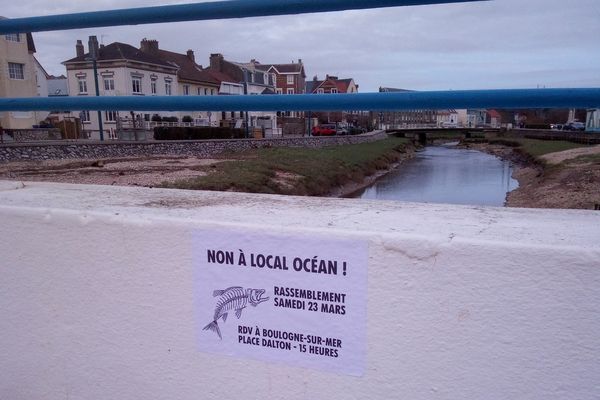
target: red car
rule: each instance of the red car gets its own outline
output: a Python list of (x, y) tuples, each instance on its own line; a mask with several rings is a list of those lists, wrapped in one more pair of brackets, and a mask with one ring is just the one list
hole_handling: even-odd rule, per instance
[(322, 125), (313, 127), (312, 130), (312, 135), (315, 136), (329, 136), (336, 135), (336, 125), (334, 124), (324, 124)]

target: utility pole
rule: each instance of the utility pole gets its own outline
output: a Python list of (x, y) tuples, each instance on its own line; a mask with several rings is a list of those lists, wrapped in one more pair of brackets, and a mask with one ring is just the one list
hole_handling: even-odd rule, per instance
[[(99, 49), (98, 41), (96, 36), (89, 36), (88, 46), (90, 57), (92, 61), (93, 67), (93, 71), (95, 87), (95, 93), (97, 97), (101, 96), (99, 95), (99, 84), (97, 66), (97, 61)], [(99, 130), (100, 140), (103, 141), (104, 139), (102, 117), (100, 109), (97, 112), (99, 126)]]

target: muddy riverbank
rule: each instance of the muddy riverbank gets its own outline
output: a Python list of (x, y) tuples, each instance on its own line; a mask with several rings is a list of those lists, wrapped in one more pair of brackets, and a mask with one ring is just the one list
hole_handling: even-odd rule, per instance
[(583, 209), (595, 209), (600, 203), (600, 145), (554, 152), (535, 157), (528, 154), (518, 147), (512, 147), (500, 144), (480, 143), (467, 143), (466, 147), (486, 152), (511, 161), (515, 167), (513, 176), (519, 183), (519, 187), (507, 195), (507, 207), (546, 208)]

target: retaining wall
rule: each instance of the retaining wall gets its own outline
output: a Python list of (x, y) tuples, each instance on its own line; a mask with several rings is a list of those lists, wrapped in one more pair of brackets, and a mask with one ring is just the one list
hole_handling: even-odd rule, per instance
[[(0, 398), (13, 399), (279, 399), (564, 399), (597, 400), (600, 363), (600, 249), (598, 243), (600, 213), (591, 211), (538, 210), (432, 205), (349, 199), (327, 199), (118, 187), (4, 182), (0, 184), (0, 317), (1, 325)], [(332, 305), (344, 304), (345, 309), (313, 310), (290, 307), (277, 307), (274, 298), (286, 298), (286, 287), (345, 293), (345, 299), (329, 299)], [(226, 320), (217, 314), (220, 331), (210, 329), (221, 293), (212, 291), (236, 286), (266, 290), (265, 296), (253, 294), (256, 303), (230, 310)], [(290, 257), (286, 269), (251, 267), (250, 256), (262, 253), (301, 255), (300, 270)], [(290, 349), (266, 345), (253, 329), (266, 327), (285, 334)], [(205, 248), (235, 252), (235, 264), (211, 262)], [(319, 344), (329, 352), (311, 353), (308, 334), (341, 339)], [(316, 257), (349, 261), (337, 270), (321, 270)], [(248, 258), (243, 267), (238, 258), (242, 251)], [(292, 333), (305, 335), (290, 340)]]
[(163, 155), (181, 155), (203, 157), (210, 156), (227, 151), (240, 151), (253, 148), (276, 147), (299, 147), (318, 148), (327, 146), (370, 142), (383, 139), (388, 136), (382, 131), (377, 131), (372, 133), (353, 136), (277, 138), (266, 139), (209, 140), (205, 141), (187, 141), (135, 142), (128, 141), (108, 142), (70, 142), (27, 144), (7, 144), (0, 147), (0, 162), (26, 160), (106, 158)]

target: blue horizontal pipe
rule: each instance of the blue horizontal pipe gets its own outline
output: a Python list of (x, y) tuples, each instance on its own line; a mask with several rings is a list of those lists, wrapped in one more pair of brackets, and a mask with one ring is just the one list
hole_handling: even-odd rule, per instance
[(234, 0), (205, 3), (148, 7), (57, 15), (0, 20), (0, 34), (47, 31), (99, 27), (130, 25), (171, 22), (208, 20), (265, 16), (288, 15), (322, 12), (421, 5), (482, 1), (481, 0)]
[(23, 98), (0, 98), (0, 111), (96, 110), (179, 111), (329, 111), (373, 110), (377, 111), (419, 109), (513, 108), (593, 108), (600, 107), (600, 88), (580, 88), (576, 89), (527, 89), (417, 92), (399, 93), (324, 94), (290, 95), (173, 96), (132, 96)]

